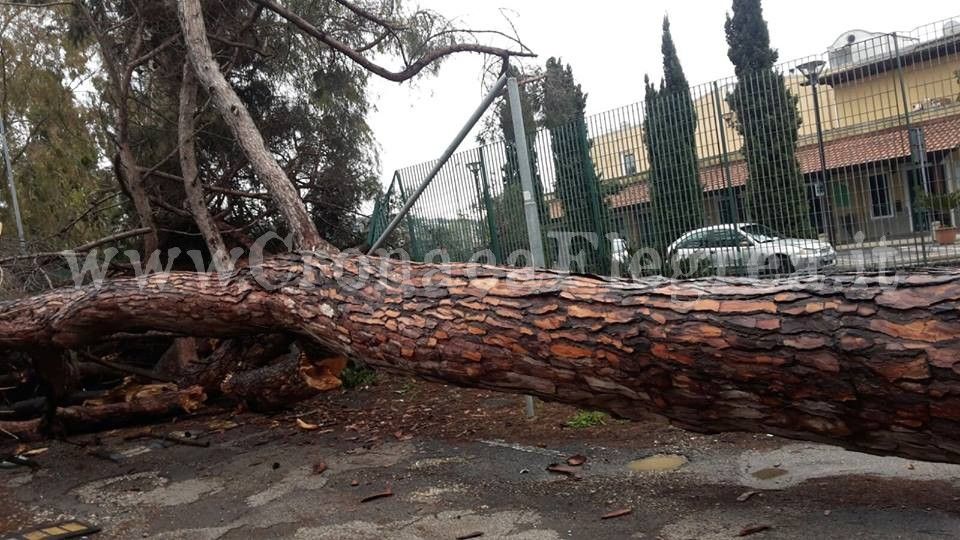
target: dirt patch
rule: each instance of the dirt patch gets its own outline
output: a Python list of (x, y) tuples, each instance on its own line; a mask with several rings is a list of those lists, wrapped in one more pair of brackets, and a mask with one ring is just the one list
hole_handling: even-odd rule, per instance
[[(625, 448), (662, 447), (679, 452), (703, 437), (673, 428), (664, 419), (652, 415), (640, 421), (608, 419), (604, 424), (581, 428), (569, 427), (568, 422), (578, 414), (578, 408), (536, 400), (536, 420), (525, 419), (522, 396), (437, 384), (411, 378), (378, 373), (374, 384), (360, 389), (329, 393), (300, 405), (297, 410), (309, 421), (332, 429), (353, 432), (358, 443), (388, 440), (409, 440), (415, 437), (448, 440), (505, 440), (533, 446), (545, 446), (588, 441), (594, 445)], [(726, 444), (736, 444), (759, 450), (776, 447), (776, 443), (751, 434), (730, 433), (710, 436), (711, 440)]]

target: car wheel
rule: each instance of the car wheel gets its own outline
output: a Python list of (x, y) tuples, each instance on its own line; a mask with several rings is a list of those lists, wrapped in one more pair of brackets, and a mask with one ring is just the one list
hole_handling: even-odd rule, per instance
[(788, 256), (782, 254), (778, 254), (767, 258), (767, 269), (769, 274), (774, 275), (785, 275), (792, 274), (795, 270), (794, 266)]

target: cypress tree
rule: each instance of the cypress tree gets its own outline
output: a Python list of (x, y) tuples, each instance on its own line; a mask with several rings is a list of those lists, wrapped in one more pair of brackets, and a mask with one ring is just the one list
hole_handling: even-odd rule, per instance
[[(503, 179), (503, 192), (495, 202), (498, 232), (500, 236), (500, 243), (505, 257), (516, 251), (529, 249), (529, 242), (526, 231), (526, 222), (515, 134), (512, 118), (512, 111), (509, 100), (505, 97), (499, 103), (496, 120), (505, 143), (505, 160), (502, 167)], [(545, 234), (549, 218), (548, 208), (546, 207), (535, 142), (539, 124), (535, 118), (541, 109), (542, 94), (538, 84), (528, 83), (520, 86), (520, 100), (528, 146), (535, 195), (541, 224), (541, 234)], [(507, 69), (508, 76), (519, 78), (524, 75), (517, 67), (510, 65)], [(539, 71), (534, 71), (531, 76), (539, 75)], [(550, 258), (548, 252), (547, 259), (549, 265)]]
[(737, 129), (743, 138), (743, 151), (749, 174), (746, 190), (746, 207), (751, 219), (793, 236), (806, 236), (812, 233), (805, 183), (796, 155), (798, 132), (801, 121), (797, 108), (798, 98), (790, 93), (786, 86), (784, 76), (773, 67), (778, 58), (778, 52), (771, 48), (767, 25), (763, 18), (760, 0), (733, 0), (733, 16), (728, 15), (725, 26), (727, 40), (729, 47), (728, 56), (735, 67), (738, 83), (727, 99), (737, 118)]
[(550, 132), (556, 182), (556, 193), (563, 206), (563, 214), (561, 231), (567, 233), (594, 233), (599, 236), (596, 248), (581, 237), (573, 242), (572, 249), (573, 253), (586, 252), (585, 267), (579, 271), (601, 274), (608, 274), (610, 270), (610, 247), (606, 236), (610, 228), (607, 208), (603, 201), (602, 190), (590, 151), (592, 143), (589, 139), (585, 119), (586, 95), (575, 81), (570, 64), (564, 65), (559, 59), (551, 58), (547, 61), (543, 89), (543, 124)]
[(650, 164), (650, 180), (651, 212), (655, 237), (653, 244), (660, 251), (684, 233), (702, 227), (704, 220), (703, 189), (699, 179), (696, 145), (697, 116), (687, 80), (683, 71), (671, 33), (669, 20), (665, 17), (663, 23), (662, 48), (664, 77), (658, 90), (646, 76), (645, 114), (645, 138)]

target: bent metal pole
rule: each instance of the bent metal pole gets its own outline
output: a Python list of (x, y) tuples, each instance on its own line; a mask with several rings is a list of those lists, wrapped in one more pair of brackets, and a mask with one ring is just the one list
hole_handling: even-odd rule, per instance
[(377, 240), (368, 251), (368, 255), (372, 255), (384, 244), (386, 240), (399, 225), (422, 194), (477, 123), (493, 102), (501, 93), (506, 85), (508, 76), (504, 74), (497, 81), (493, 87), (447, 148), (421, 184), (410, 196), (402, 207)]

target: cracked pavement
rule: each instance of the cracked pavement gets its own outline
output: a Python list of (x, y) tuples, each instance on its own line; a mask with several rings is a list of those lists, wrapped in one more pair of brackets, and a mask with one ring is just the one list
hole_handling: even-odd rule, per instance
[[(104, 528), (96, 538), (228, 539), (275, 538), (314, 539), (457, 539), (483, 532), (483, 539), (535, 540), (617, 538), (734, 538), (748, 526), (769, 525), (751, 538), (960, 538), (960, 466), (925, 463), (863, 455), (820, 445), (787, 441), (762, 435), (696, 435), (660, 425), (612, 424), (596, 431), (551, 438), (511, 418), (499, 438), (495, 426), (484, 433), (455, 438), (432, 432), (365, 440), (347, 425), (313, 432), (300, 431), (286, 416), (272, 419), (239, 414), (234, 429), (202, 435), (209, 448), (174, 445), (165, 441), (129, 438), (129, 429), (99, 435), (100, 443), (116, 461), (91, 457), (84, 448), (61, 442), (46, 443), (49, 450), (36, 458), (42, 468), (0, 470), (0, 532), (68, 517), (87, 520)], [(658, 454), (680, 454), (689, 461), (676, 471), (633, 472), (628, 466), (635, 460)], [(589, 458), (576, 479), (544, 470), (574, 453)], [(202, 433), (210, 423), (210, 418), (195, 418), (154, 428)], [(602, 521), (603, 514), (622, 508), (633, 509), (629, 515)], [(362, 498), (390, 489), (394, 495), (367, 502)], [(485, 398), (492, 408), (500, 398), (514, 404), (516, 397)], [(628, 438), (614, 436), (626, 429), (633, 430)], [(317, 475), (320, 461), (327, 467)]]

